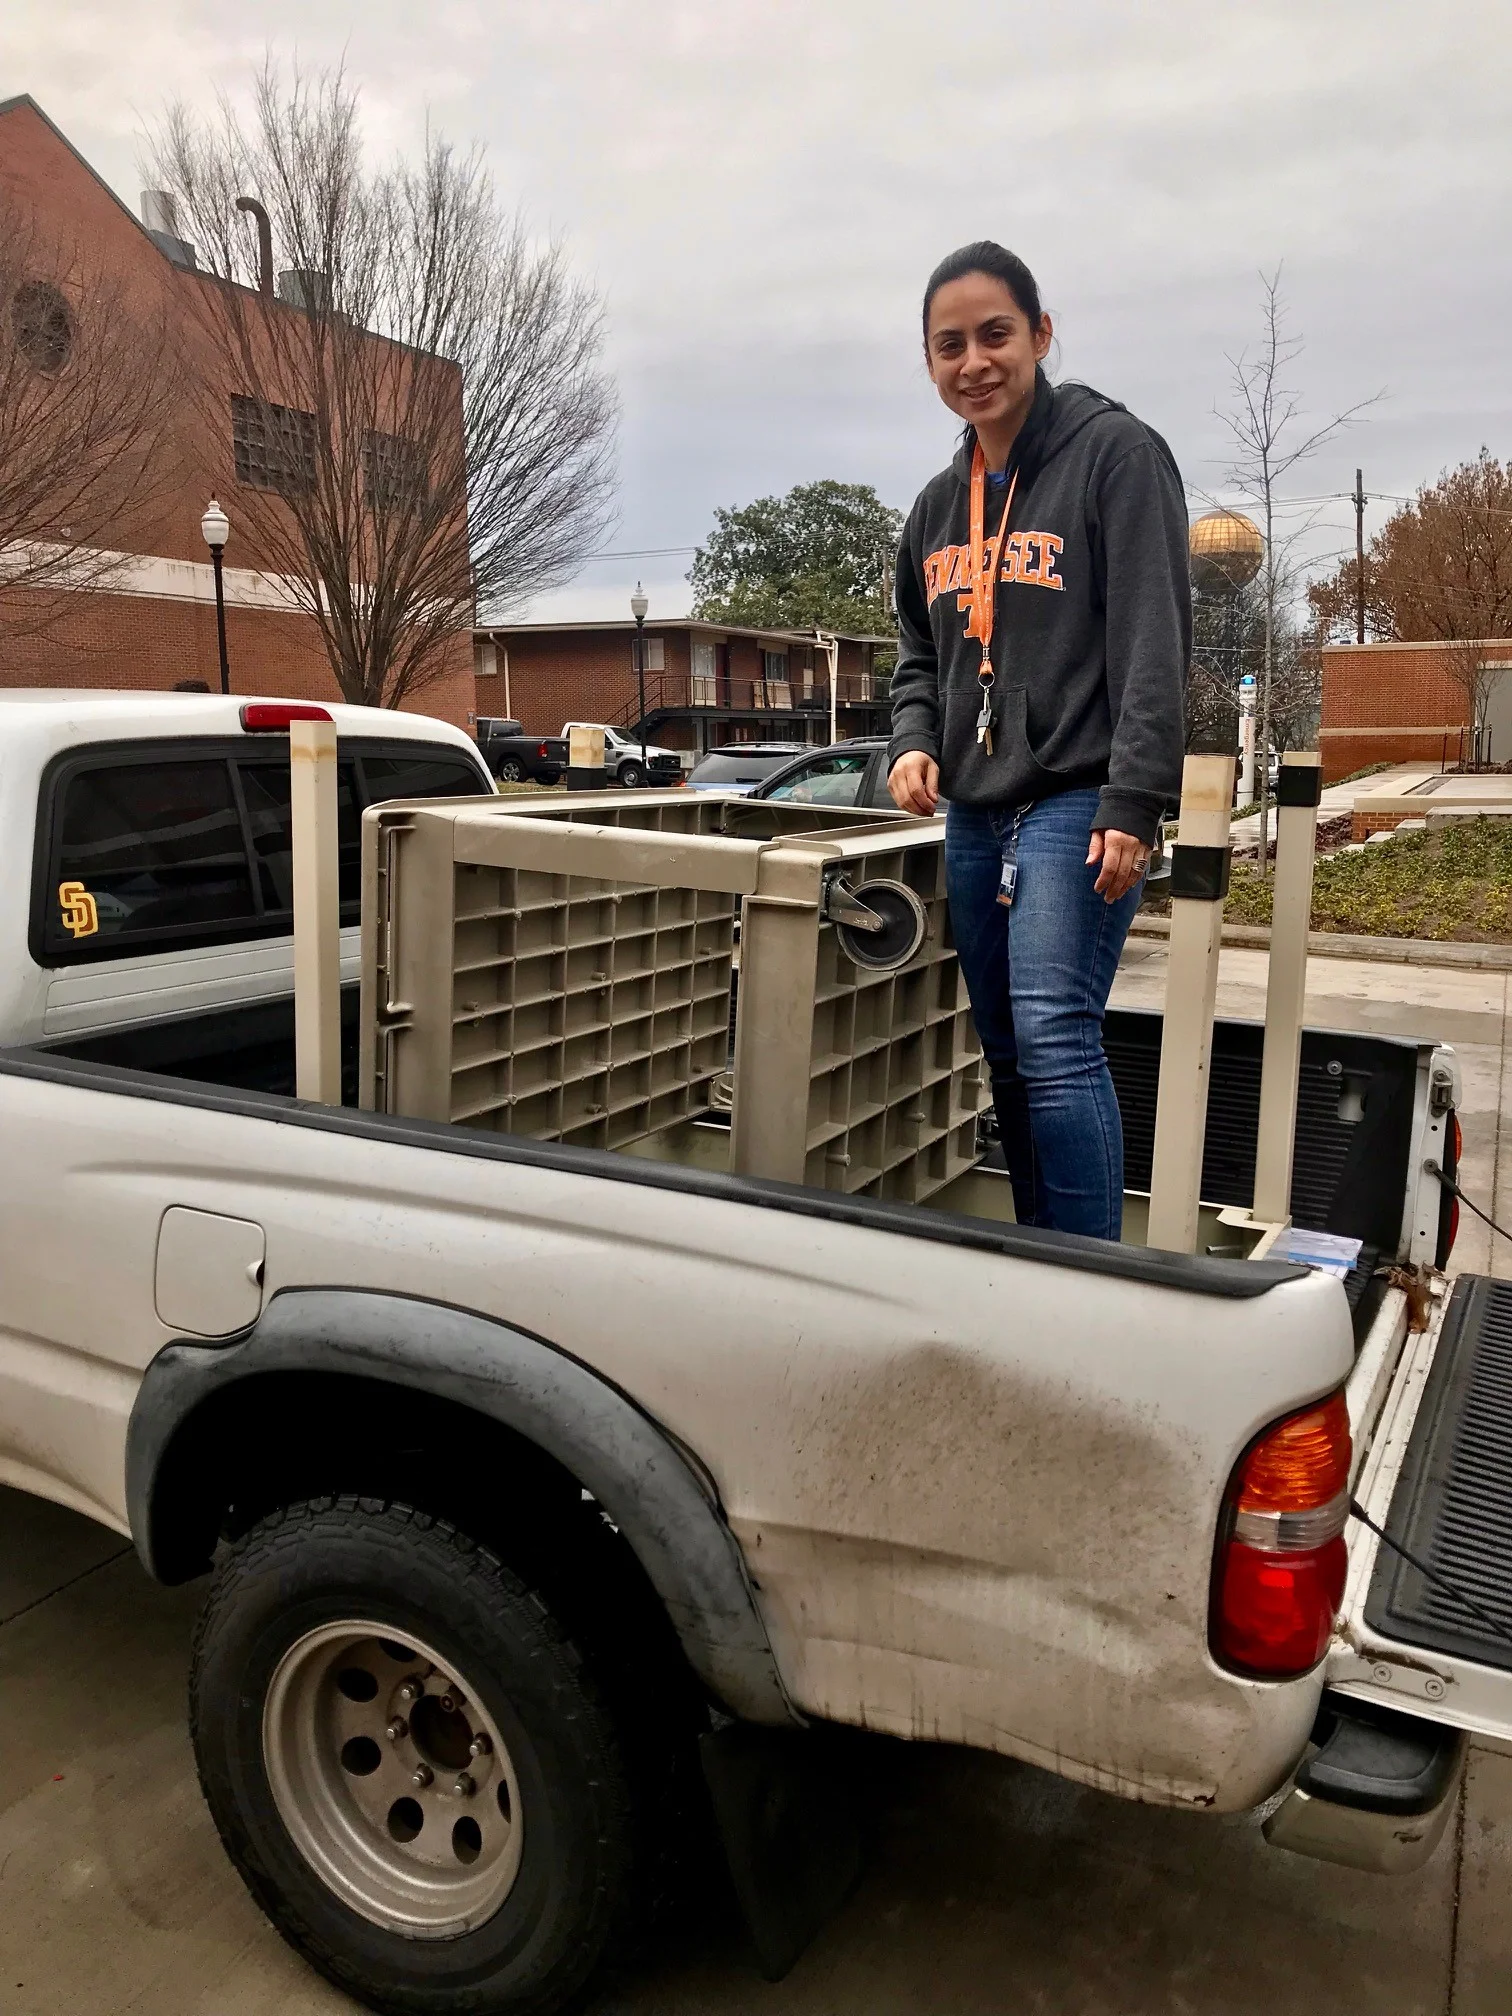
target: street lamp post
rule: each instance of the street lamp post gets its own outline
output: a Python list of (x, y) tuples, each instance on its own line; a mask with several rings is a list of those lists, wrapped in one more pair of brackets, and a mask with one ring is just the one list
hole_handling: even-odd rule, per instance
[(644, 628), (649, 602), (639, 580), (629, 602), (636, 625), (636, 663), (638, 691), (640, 742), (642, 762), (642, 785), (650, 782), (645, 727), (646, 712)]
[(223, 577), (223, 552), (230, 533), (229, 519), (213, 496), (201, 520), (201, 532), (211, 552), (215, 591), (221, 692), (227, 696), (230, 692)]

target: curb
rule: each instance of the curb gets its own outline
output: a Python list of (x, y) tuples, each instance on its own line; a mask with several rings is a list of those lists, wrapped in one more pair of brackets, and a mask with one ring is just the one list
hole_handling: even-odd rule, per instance
[[(1308, 934), (1308, 956), (1339, 957), (1373, 962), (1482, 970), (1512, 971), (1512, 945), (1388, 938), (1313, 931)], [(1222, 928), (1222, 944), (1257, 949), (1269, 949), (1270, 928), (1225, 924)], [(1130, 937), (1168, 939), (1170, 928), (1169, 918), (1136, 916), (1130, 928)]]

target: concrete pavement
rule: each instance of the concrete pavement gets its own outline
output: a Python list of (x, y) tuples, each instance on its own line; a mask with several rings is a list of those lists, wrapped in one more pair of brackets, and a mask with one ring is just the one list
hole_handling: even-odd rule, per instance
[[(1428, 1867), (1410, 1878), (1378, 1879), (1269, 1850), (1250, 1818), (1222, 1821), (1136, 1807), (994, 1757), (874, 1740), (865, 1749), (881, 1812), (863, 1886), (781, 1985), (757, 1978), (730, 1914), (716, 1909), (672, 1929), (635, 1975), (599, 1998), (594, 2016), (1141, 2016), (1498, 2016), (1512, 2006), (1512, 1759), (1477, 1755), (1462, 1819)], [(0, 1491), (0, 1705), (0, 2008), (9, 2016), (334, 2016), (355, 2006), (308, 1971), (264, 1923), (225, 1860), (197, 1791), (184, 1719), (185, 1668), (198, 1590), (157, 1590), (117, 1540), (74, 1515)]]
[[(1327, 819), (1352, 810), (1357, 797), (1367, 792), (1390, 788), (1405, 789), (1437, 769), (1436, 765), (1413, 763), (1400, 765), (1356, 782), (1325, 787), (1320, 797), (1319, 818)], [(1248, 844), (1253, 854), (1258, 854), (1259, 814), (1253, 813), (1233, 823), (1231, 831), (1236, 842)], [(1271, 839), (1275, 839), (1275, 814), (1271, 812)]]

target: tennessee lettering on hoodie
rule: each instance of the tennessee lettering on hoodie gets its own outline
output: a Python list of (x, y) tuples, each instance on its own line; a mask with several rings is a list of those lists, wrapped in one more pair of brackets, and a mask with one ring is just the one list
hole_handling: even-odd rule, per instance
[[(1053, 388), (1041, 369), (1033, 402), (1009, 463), (1019, 477), (1000, 565), (991, 653), (994, 668), (992, 753), (977, 739), (981, 643), (971, 636), (969, 493), (972, 438), (920, 493), (903, 528), (896, 578), (901, 651), (892, 681), (890, 764), (909, 751), (921, 751), (938, 761), (942, 797), (976, 807), (1017, 807), (1072, 788), (1101, 787), (1095, 829), (1114, 828), (1153, 843), (1162, 813), (1179, 800), (1184, 746), (1183, 702), (1191, 652), (1188, 522), (1181, 477), (1166, 442), (1117, 403), (1078, 383)], [(984, 531), (989, 547), (999, 525), (1006, 488), (988, 481)]]

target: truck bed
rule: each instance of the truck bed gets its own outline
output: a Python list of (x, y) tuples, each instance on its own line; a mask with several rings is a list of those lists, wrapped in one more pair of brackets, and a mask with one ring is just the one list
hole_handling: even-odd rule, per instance
[[(478, 1326), (471, 1380), (526, 1338), (624, 1396), (696, 1465), (743, 1560), (786, 1694), (801, 1714), (1003, 1751), (1143, 1800), (1232, 1811), (1267, 1795), (1294, 1764), (1321, 1697), (1321, 1675), (1279, 1689), (1219, 1671), (1206, 1655), (1213, 1540), (1234, 1462), (1268, 1422), (1342, 1385), (1356, 1354), (1339, 1285), (1299, 1267), (1118, 1246), (935, 1209), (448, 1125), (333, 1108), (48, 1053), (0, 1052), (0, 1224), (28, 1267), (8, 1270), (0, 1300), (0, 1475), (142, 1536), (149, 1513), (125, 1499), (121, 1450), (144, 1378), (170, 1346), (216, 1377), (295, 1378), (317, 1348), (330, 1372), (332, 1305), (366, 1311), (350, 1371), (441, 1391), (439, 1310)], [(240, 1466), (266, 1463), (262, 1433), (243, 1441), (232, 1414), (213, 1477), (235, 1500)], [(347, 1431), (338, 1412), (319, 1444), (335, 1461)], [(205, 1236), (164, 1243), (168, 1218)], [(308, 1414), (293, 1390), (271, 1418)]]

